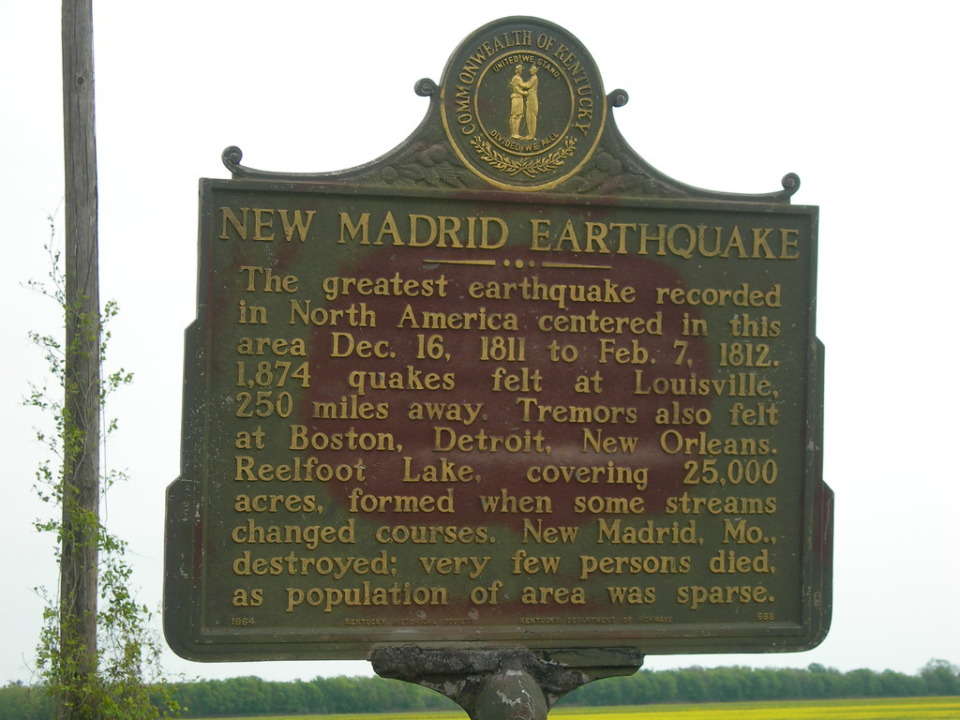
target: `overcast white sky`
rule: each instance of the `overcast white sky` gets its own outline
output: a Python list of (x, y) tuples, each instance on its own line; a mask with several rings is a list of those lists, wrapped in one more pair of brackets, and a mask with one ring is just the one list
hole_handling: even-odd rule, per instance
[[(786, 655), (648, 657), (647, 668), (729, 664), (916, 670), (933, 657), (960, 663), (960, 549), (957, 350), (957, 277), (960, 255), (956, 178), (958, 164), (957, 13), (948, 2), (570, 2), (489, 4), (196, 0), (94, 0), (102, 297), (120, 302), (110, 357), (137, 375), (108, 410), (122, 421), (106, 460), (133, 478), (108, 498), (109, 523), (130, 545), (142, 601), (159, 608), (162, 580), (164, 489), (179, 473), (183, 331), (195, 315), (197, 179), (229, 177), (219, 160), (224, 146), (240, 145), (247, 165), (270, 170), (332, 171), (372, 160), (401, 142), (418, 124), (428, 105), (412, 91), (419, 78), (439, 80), (445, 62), (462, 38), (496, 17), (518, 14), (539, 16), (573, 32), (593, 54), (608, 90), (627, 89), (631, 102), (614, 112), (617, 124), (637, 152), (664, 173), (690, 184), (721, 191), (770, 192), (792, 170), (803, 180), (794, 203), (820, 206), (819, 336), (826, 345), (825, 479), (837, 493), (833, 631), (819, 649)], [(57, 213), (63, 196), (59, 4), (53, 0), (0, 0), (0, 148), (0, 204), (5, 258), (0, 289), (3, 347), (0, 561), (0, 681), (29, 680), (42, 611), (34, 586), (56, 587), (50, 543), (32, 530), (31, 521), (45, 511), (30, 490), (40, 449), (32, 435), (42, 417), (20, 405), (31, 382), (43, 379), (42, 359), (26, 338), (29, 330), (56, 331), (56, 310), (23, 285), (46, 274), (47, 215)], [(200, 678), (258, 674), (270, 680), (372, 672), (365, 661), (194, 665), (169, 655), (167, 669)]]

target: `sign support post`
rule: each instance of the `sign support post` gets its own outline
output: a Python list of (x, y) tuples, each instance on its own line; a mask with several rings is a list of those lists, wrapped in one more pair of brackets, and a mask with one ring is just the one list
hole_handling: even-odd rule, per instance
[(458, 703), (472, 720), (543, 720), (549, 711), (560, 698), (584, 684), (603, 678), (634, 674), (642, 664), (643, 657), (629, 649), (554, 651), (532, 651), (520, 649), (478, 650), (426, 650), (416, 647), (376, 649), (371, 658), (375, 672), (382, 677), (407, 681), (433, 689)]

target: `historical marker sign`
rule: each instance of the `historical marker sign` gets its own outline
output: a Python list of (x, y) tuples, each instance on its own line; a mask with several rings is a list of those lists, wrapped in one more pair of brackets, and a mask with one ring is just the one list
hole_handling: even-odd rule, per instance
[(432, 107), (416, 136), (385, 158), (352, 172), (281, 176), (244, 167), (233, 148), (224, 155), (235, 179), (201, 181), (200, 272), (197, 319), (187, 332), (182, 476), (169, 489), (165, 624), (168, 641), (179, 654), (196, 659), (365, 657), (376, 646), (457, 644), (554, 648), (630, 646), (644, 653), (805, 649), (820, 642), (829, 624), (831, 494), (820, 478), (822, 350), (814, 334), (817, 208), (789, 205), (791, 189), (755, 197), (697, 191), (652, 170), (616, 134), (599, 75), (588, 54), (570, 34), (544, 21), (513, 17), (480, 29), (453, 54), (440, 87), (422, 83)]

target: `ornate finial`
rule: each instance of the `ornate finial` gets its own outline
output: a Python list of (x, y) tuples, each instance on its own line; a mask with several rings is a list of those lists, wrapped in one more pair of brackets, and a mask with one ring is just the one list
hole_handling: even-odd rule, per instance
[(437, 85), (431, 78), (422, 78), (416, 83), (414, 88), (417, 95), (423, 97), (429, 97), (435, 95), (438, 89)]
[(613, 107), (622, 107), (626, 105), (629, 100), (629, 96), (626, 90), (621, 89), (617, 89), (608, 94), (608, 100)]
[(236, 146), (228, 146), (222, 153), (221, 158), (224, 165), (235, 176), (241, 171), (241, 163), (243, 155), (242, 150)]
[(799, 176), (795, 173), (789, 173), (783, 177), (781, 182), (784, 189), (788, 193), (788, 197), (796, 193), (799, 189), (801, 183)]

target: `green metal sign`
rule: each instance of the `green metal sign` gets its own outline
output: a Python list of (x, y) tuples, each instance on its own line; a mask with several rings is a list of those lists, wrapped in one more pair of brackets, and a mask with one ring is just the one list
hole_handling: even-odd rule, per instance
[(543, 21), (515, 17), (481, 28), (455, 51), (439, 86), (420, 82), (431, 108), (417, 133), (390, 155), (354, 171), (305, 175), (277, 174), (246, 168), (234, 147), (224, 154), (234, 179), (201, 181), (198, 318), (187, 331), (182, 476), (169, 488), (165, 623), (168, 642), (182, 656), (201, 660), (366, 657), (376, 648), (412, 645), (423, 647), (632, 648), (643, 653), (803, 650), (820, 643), (829, 625), (832, 495), (821, 479), (822, 349), (815, 335), (817, 209), (789, 204), (796, 177), (770, 195), (747, 196), (697, 191), (653, 170), (626, 145), (615, 128), (610, 107), (626, 100), (619, 90), (607, 97), (588, 53), (565, 31)]

